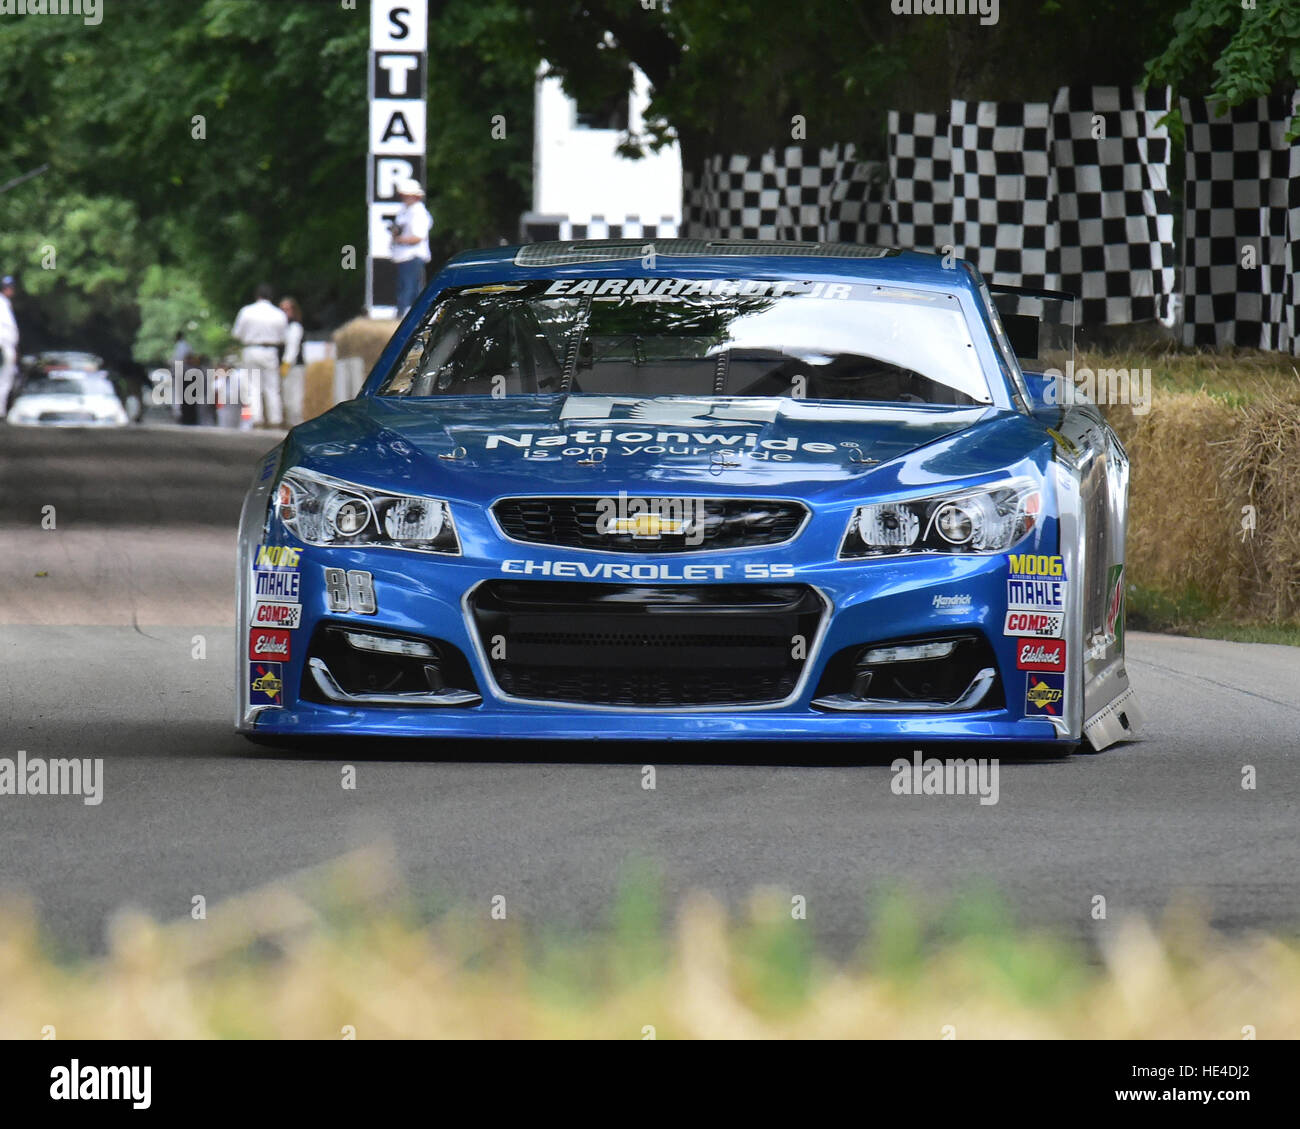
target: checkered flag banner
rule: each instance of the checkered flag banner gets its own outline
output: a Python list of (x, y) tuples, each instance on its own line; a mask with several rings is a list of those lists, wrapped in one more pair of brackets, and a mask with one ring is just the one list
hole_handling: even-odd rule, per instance
[(1292, 110), (1291, 98), (1261, 98), (1216, 115), (1215, 108), (1203, 99), (1181, 99), (1185, 128), (1184, 345), (1233, 345), (1297, 352), (1297, 268), (1300, 264), (1300, 196), (1296, 178), (1300, 171), (1300, 147), (1284, 141)]
[[(1289, 288), (1287, 306), (1287, 334), (1290, 344), (1290, 352), (1300, 357), (1300, 143), (1293, 143), (1290, 148), (1289, 158), (1288, 197), (1288, 235), (1286, 269)], [(1293, 116), (1300, 107), (1300, 91), (1293, 100)]]
[(785, 239), (873, 244), (889, 241), (888, 231), (882, 231), (884, 216), (884, 175), (880, 163), (859, 161), (851, 144), (815, 150), (798, 145), (769, 151), (757, 157), (716, 155), (705, 160), (698, 171), (684, 173), (684, 234), (689, 238)]
[(1113, 87), (1059, 89), (1052, 110), (1052, 155), (1060, 245), (1060, 288), (1081, 297), (1080, 320), (1091, 323), (1123, 324), (1156, 319), (1172, 324), (1172, 297), (1175, 291), (1174, 221), (1168, 183), (1169, 145), (1167, 130), (1157, 123), (1169, 110), (1169, 89), (1149, 90)]
[(888, 157), (890, 188), (889, 199), (894, 240), (898, 247), (933, 253), (943, 253), (944, 247), (954, 244), (950, 123), (948, 114), (890, 112), (888, 116), (889, 130)]
[(996, 284), (1055, 289), (1059, 287), (1059, 254), (1055, 196), (1052, 190), (1051, 112), (1047, 103), (970, 102), (955, 100), (951, 103), (949, 133), (953, 242), (957, 255), (972, 261), (986, 278)]

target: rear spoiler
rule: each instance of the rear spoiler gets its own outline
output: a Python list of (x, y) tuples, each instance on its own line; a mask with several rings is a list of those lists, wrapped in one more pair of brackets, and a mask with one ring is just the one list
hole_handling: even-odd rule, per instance
[(1067, 362), (1073, 362), (1076, 321), (1076, 296), (1066, 292), (1042, 289), (990, 285), (989, 290), (1008, 338), (1023, 370), (1041, 373), (1052, 367), (1065, 371)]

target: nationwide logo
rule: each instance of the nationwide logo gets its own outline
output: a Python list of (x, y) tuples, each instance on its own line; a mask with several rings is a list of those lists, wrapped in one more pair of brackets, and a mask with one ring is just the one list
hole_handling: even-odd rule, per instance
[(292, 629), (300, 627), (302, 609), (299, 603), (264, 601), (256, 603), (251, 620), (254, 624)]
[(291, 634), (289, 630), (255, 628), (250, 631), (249, 646), (249, 660), (270, 659), (288, 661), (291, 656)]
[(1043, 638), (1060, 638), (1063, 634), (1064, 614), (1060, 612), (1037, 612), (1011, 611), (1006, 614), (1004, 625), (1004, 634), (1011, 636), (1027, 636)]
[(1017, 640), (1017, 665), (1019, 670), (1061, 672), (1066, 669), (1066, 649), (1065, 640), (1055, 639), (1044, 641), (1023, 638)]
[(1060, 716), (1064, 689), (1064, 676), (1059, 674), (1027, 674), (1026, 699), (1026, 716)]
[(263, 663), (253, 663), (250, 670), (250, 703), (256, 705), (281, 705), (281, 696), (283, 684), (281, 663), (276, 662), (267, 662)]

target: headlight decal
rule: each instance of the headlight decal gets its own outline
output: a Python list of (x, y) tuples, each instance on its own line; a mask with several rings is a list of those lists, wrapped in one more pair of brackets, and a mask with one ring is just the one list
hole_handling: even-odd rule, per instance
[(841, 547), (839, 559), (855, 559), (918, 552), (936, 553), (993, 554), (1004, 552), (1024, 538), (1036, 526), (1042, 505), (1041, 488), (1027, 480), (1018, 480), (922, 498), (865, 504), (855, 509)]
[(441, 499), (383, 491), (347, 482), (296, 466), (283, 474), (276, 486), (274, 508), (277, 517), (297, 538), (310, 545), (340, 547), (388, 547), (459, 556), (460, 546), (448, 502)]

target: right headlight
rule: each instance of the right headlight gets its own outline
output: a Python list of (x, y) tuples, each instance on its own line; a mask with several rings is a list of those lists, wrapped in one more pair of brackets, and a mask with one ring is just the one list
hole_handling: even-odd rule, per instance
[(1019, 480), (918, 499), (872, 503), (855, 508), (838, 556), (843, 559), (922, 552), (975, 553), (999, 553), (1013, 546), (1033, 528), (1041, 508), (1041, 492), (1034, 483)]
[(273, 511), (290, 531), (306, 544), (325, 546), (384, 546), (459, 555), (460, 547), (448, 502), (428, 497), (393, 493), (351, 483), (296, 466), (283, 474), (273, 494)]

